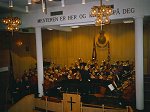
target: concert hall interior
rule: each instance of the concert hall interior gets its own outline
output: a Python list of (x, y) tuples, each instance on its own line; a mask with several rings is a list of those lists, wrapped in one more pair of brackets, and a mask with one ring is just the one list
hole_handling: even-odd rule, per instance
[[(149, 112), (150, 110), (149, 104), (150, 104), (150, 51), (150, 15), (149, 0), (68, 0), (1, 0), (0, 3), (0, 59), (0, 112), (109, 112)], [(93, 15), (91, 11), (96, 8), (97, 14)], [(105, 9), (99, 12), (101, 7)], [(103, 20), (96, 21), (101, 18)], [(107, 11), (111, 13), (109, 15)]]

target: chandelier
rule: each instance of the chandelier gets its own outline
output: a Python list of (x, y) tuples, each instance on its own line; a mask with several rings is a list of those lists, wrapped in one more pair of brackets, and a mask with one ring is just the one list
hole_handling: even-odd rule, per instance
[(96, 17), (95, 24), (97, 26), (101, 26), (107, 24), (111, 23), (110, 22), (110, 18), (109, 17), (112, 13), (112, 9), (110, 5), (106, 5), (102, 4), (102, 0), (100, 0), (100, 6), (93, 6), (91, 9), (91, 11), (90, 16), (95, 17)]
[(6, 17), (2, 19), (2, 24), (3, 22), (6, 26), (6, 30), (14, 32), (12, 31), (18, 31), (19, 29), (19, 25), (21, 25), (21, 21), (20, 18), (16, 17), (13, 17), (12, 15), (13, 1), (11, 0), (9, 0), (9, 6), (10, 16)]
[(18, 31), (19, 29), (19, 25), (21, 25), (21, 21), (20, 18), (16, 17), (9, 16), (11, 17), (6, 17), (2, 19), (2, 22), (7, 25), (6, 28), (8, 31)]

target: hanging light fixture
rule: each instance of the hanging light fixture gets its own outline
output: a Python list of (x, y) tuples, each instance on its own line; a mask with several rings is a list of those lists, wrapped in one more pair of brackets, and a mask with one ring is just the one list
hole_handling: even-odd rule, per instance
[(61, 3), (62, 7), (66, 7), (65, 6), (64, 0), (61, 0)]
[(12, 5), (13, 4), (12, 0), (9, 1), (9, 2), (10, 16), (6, 17), (2, 19), (2, 24), (3, 22), (6, 26), (6, 30), (14, 32), (12, 31), (18, 31), (19, 29), (19, 25), (21, 25), (21, 21), (20, 18), (16, 17), (13, 17), (12, 14), (12, 8), (14, 7), (10, 7), (10, 1)]
[(28, 0), (28, 5), (32, 4), (32, 1), (30, 0)]
[(85, 0), (82, 0), (82, 4), (85, 4)]
[(47, 13), (47, 1), (45, 0), (41, 0), (42, 10), (46, 15)]
[(6, 17), (2, 19), (2, 22), (7, 25), (6, 28), (8, 31), (18, 31), (19, 30), (19, 26), (21, 23), (21, 22), (20, 18), (16, 17)]
[(9, 7), (13, 7), (13, 1), (11, 0), (9, 0)]
[(101, 26), (105, 24), (109, 24), (110, 22), (110, 18), (109, 17), (112, 13), (112, 9), (110, 5), (106, 5), (102, 4), (102, 0), (100, 0), (100, 6), (93, 6), (91, 9), (91, 13), (89, 14), (93, 17), (96, 17), (95, 24), (97, 26)]
[(29, 11), (29, 6), (27, 4), (25, 7), (25, 12), (28, 13)]

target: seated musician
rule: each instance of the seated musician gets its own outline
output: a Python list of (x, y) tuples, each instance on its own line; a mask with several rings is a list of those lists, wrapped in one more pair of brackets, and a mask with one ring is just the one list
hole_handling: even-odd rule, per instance
[(82, 80), (81, 75), (79, 71), (76, 72), (76, 77), (75, 78), (81, 81)]
[(73, 75), (72, 70), (69, 70), (68, 77), (67, 75), (68, 79), (73, 79)]

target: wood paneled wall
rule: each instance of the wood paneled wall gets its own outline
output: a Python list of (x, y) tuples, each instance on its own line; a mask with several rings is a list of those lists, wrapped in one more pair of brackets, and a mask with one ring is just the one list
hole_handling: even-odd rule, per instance
[(144, 44), (144, 52), (143, 50), (144, 54), (144, 74), (150, 74), (150, 24), (145, 24), (144, 27), (144, 42), (143, 40)]
[(13, 60), (13, 64), (14, 76), (15, 78), (20, 77), (22, 76), (25, 70), (27, 70), (27, 71), (32, 68), (35, 67), (36, 61), (36, 59), (31, 56), (21, 56), (21, 57), (15, 53), (13, 53), (12, 56)]
[[(87, 26), (85, 27), (81, 27), (77, 29), (73, 29), (72, 32), (54, 31), (46, 31), (48, 30), (43, 31), (43, 54), (44, 58), (50, 59), (50, 61), (52, 61), (57, 64), (68, 65), (69, 65), (79, 58), (81, 58), (86, 61), (90, 60), (92, 57), (93, 42), (93, 38), (99, 33), (100, 29), (100, 27), (91, 26)], [(113, 25), (104, 26), (105, 36), (109, 38), (110, 42), (111, 61), (122, 60), (129, 60), (134, 61), (134, 55), (135, 57), (134, 48), (134, 24), (117, 24)], [(107, 59), (108, 54), (108, 50), (107, 47), (103, 48), (97, 47), (96, 46), (97, 52), (97, 57), (99, 62), (100, 62), (105, 59)]]

